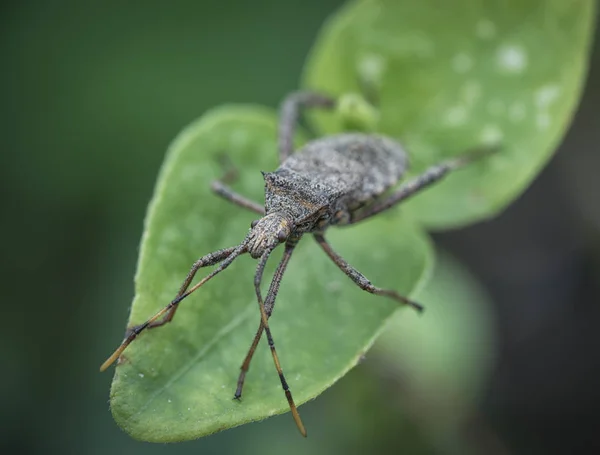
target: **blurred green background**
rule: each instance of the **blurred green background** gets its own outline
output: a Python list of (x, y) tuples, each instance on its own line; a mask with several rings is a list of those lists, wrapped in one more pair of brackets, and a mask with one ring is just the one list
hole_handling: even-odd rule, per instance
[(435, 420), (422, 415), (428, 395), (414, 395), (382, 348), (321, 397), (301, 408), (311, 438), (301, 440), (288, 414), (191, 442), (166, 446), (136, 442), (118, 429), (110, 414), (107, 403), (111, 374), (98, 374), (98, 366), (121, 339), (133, 291), (132, 282), (143, 218), (166, 147), (182, 127), (211, 107), (228, 102), (249, 102), (276, 106), (285, 94), (298, 86), (302, 64), (319, 27), (343, 1), (225, 0), (121, 3), (111, 0), (102, 2), (48, 1), (6, 2), (1, 8), (0, 27), (2, 148), (0, 154), (0, 194), (2, 206), (2, 286), (5, 309), (0, 348), (2, 362), (0, 418), (1, 453), (281, 453), (363, 453), (591, 453), (597, 441), (600, 365), (600, 317), (600, 182), (596, 176), (600, 163), (600, 54), (596, 49), (586, 91), (574, 124), (557, 155), (524, 196), (495, 220), (434, 237), (439, 245), (457, 257), (487, 289), (491, 299), (489, 330), (497, 337), (490, 374), (480, 373), (486, 384), (467, 420), (448, 438), (435, 439), (427, 428)]

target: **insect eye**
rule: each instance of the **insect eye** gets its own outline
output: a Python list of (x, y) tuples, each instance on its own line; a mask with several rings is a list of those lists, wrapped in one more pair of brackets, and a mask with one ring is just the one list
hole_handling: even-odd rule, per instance
[(279, 242), (284, 242), (287, 238), (286, 232), (284, 230), (280, 230), (277, 235)]
[(258, 220), (253, 220), (250, 225), (252, 227), (250, 228), (254, 228), (257, 225), (259, 220), (257, 219)]

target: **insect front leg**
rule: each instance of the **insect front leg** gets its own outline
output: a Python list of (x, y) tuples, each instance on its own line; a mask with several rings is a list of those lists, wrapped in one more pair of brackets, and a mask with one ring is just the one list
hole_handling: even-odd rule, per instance
[(260, 215), (265, 215), (265, 208), (260, 204), (249, 199), (233, 191), (228, 184), (230, 184), (237, 180), (238, 174), (237, 170), (229, 160), (224, 156), (222, 160), (228, 168), (226, 172), (221, 179), (216, 180), (211, 183), (211, 190), (217, 195), (239, 206), (254, 212)]
[(263, 206), (239, 194), (234, 191), (220, 180), (216, 180), (211, 183), (211, 190), (217, 195), (239, 206), (254, 212), (262, 216), (265, 214), (265, 210)]
[(289, 94), (282, 103), (280, 108), (279, 135), (278, 145), (279, 151), (280, 163), (282, 163), (294, 152), (293, 140), (299, 116), (300, 108), (310, 108), (317, 107), (331, 109), (336, 105), (334, 99), (319, 93), (307, 91), (301, 91)]
[(497, 150), (497, 148), (488, 148), (486, 149), (476, 149), (462, 156), (448, 160), (428, 168), (425, 172), (403, 184), (395, 191), (390, 195), (381, 201), (363, 210), (353, 214), (350, 224), (352, 224), (371, 217), (384, 211), (407, 199), (411, 196), (439, 181), (450, 172), (461, 168), (472, 162), (489, 155)]
[(401, 295), (393, 290), (382, 289), (374, 286), (365, 276), (353, 267), (344, 259), (333, 250), (322, 234), (318, 233), (314, 233), (314, 238), (320, 246), (329, 257), (350, 279), (362, 289), (372, 294), (386, 296), (395, 300), (403, 304), (409, 305), (419, 311), (423, 311), (423, 307), (419, 304)]

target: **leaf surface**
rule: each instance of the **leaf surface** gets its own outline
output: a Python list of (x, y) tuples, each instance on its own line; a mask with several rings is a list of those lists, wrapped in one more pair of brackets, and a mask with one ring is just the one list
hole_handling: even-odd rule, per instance
[[(404, 205), (404, 209), (426, 226), (438, 229), (459, 226), (496, 215), (523, 191), (548, 160), (566, 131), (579, 98), (586, 72), (595, 15), (593, 0), (553, 0), (435, 1), (364, 0), (349, 3), (341, 12), (333, 16), (322, 31), (305, 66), (304, 86), (338, 96), (351, 92), (362, 92), (380, 108), (378, 131), (397, 138), (404, 144), (411, 158), (413, 175), (429, 166), (483, 144), (501, 143), (501, 152), (458, 172)], [(324, 134), (342, 130), (343, 119), (315, 112), (311, 118)]]
[[(240, 366), (259, 323), (259, 310), (254, 296), (253, 281), (256, 261), (245, 255), (184, 301), (170, 324), (144, 333), (125, 350), (123, 359), (117, 367), (111, 393), (111, 409), (118, 424), (135, 438), (149, 441), (166, 442), (192, 439), (244, 423), (287, 411), (288, 407), (266, 343), (262, 340), (248, 375), (241, 403), (232, 399)], [(264, 182), (259, 171), (276, 169), (276, 115), (268, 109), (246, 106), (226, 106), (212, 111), (184, 130), (171, 146), (163, 166), (148, 213), (142, 241), (129, 326), (142, 323), (173, 298), (193, 262), (199, 257), (214, 250), (238, 244), (243, 240), (255, 215), (215, 196), (209, 190), (210, 181), (223, 175), (219, 157), (225, 152), (238, 169), (241, 176), (234, 189), (262, 203)], [(299, 243), (289, 264), (271, 321), (271, 327), (283, 368), (297, 403), (303, 403), (321, 393), (355, 365), (398, 306), (394, 301), (366, 293), (353, 284), (325, 255), (309, 235)], [(407, 222), (401, 223), (389, 216), (382, 217), (348, 229), (332, 229), (328, 237), (335, 249), (379, 286), (392, 288), (408, 294), (421, 282), (429, 269), (432, 255), (427, 237)], [(281, 253), (281, 247), (273, 253), (265, 278), (270, 276)], [(264, 280), (263, 296), (269, 284)]]

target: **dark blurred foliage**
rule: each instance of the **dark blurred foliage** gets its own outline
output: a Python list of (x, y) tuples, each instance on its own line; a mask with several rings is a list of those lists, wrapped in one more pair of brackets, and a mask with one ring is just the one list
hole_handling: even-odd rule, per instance
[(501, 344), (499, 359), (483, 409), (495, 429), (517, 453), (600, 453), (600, 386), (600, 227), (600, 128), (600, 33), (597, 33), (587, 85), (573, 123), (556, 155), (523, 196), (496, 219), (458, 231), (436, 236), (437, 240), (467, 263), (493, 295), (497, 307)]
[[(323, 20), (341, 4), (342, 0), (242, 0), (155, 2), (29, 1), (5, 3), (0, 8), (1, 100), (0, 194), (2, 206), (2, 289), (4, 314), (0, 348), (1, 358), (0, 450), (4, 453), (201, 453), (297, 452), (326, 453), (388, 452), (433, 453), (409, 416), (403, 415), (400, 400), (390, 400), (386, 391), (398, 387), (367, 367), (358, 368), (320, 399), (303, 407), (305, 420), (312, 430), (310, 442), (300, 440), (288, 414), (193, 442), (167, 446), (138, 443), (120, 431), (112, 421), (107, 402), (111, 374), (98, 374), (98, 366), (122, 335), (133, 291), (132, 279), (144, 214), (166, 146), (181, 128), (210, 107), (228, 102), (254, 102), (275, 107), (284, 94), (297, 87), (304, 58)], [(556, 157), (520, 199), (498, 218), (458, 231), (436, 235), (436, 240), (464, 262), (489, 289), (495, 301), (500, 331), (500, 355), (477, 419), (465, 432), (477, 453), (590, 453), (599, 448), (600, 374), (600, 181), (597, 174), (600, 167), (600, 53), (596, 50), (580, 110)]]

